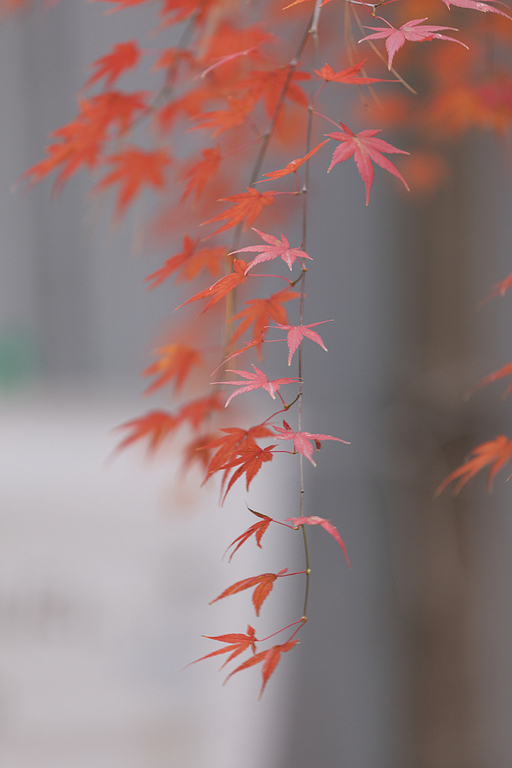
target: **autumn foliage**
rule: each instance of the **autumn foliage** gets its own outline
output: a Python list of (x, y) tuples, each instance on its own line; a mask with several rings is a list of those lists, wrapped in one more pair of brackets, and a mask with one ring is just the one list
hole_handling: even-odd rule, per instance
[[(283, 655), (294, 648), (307, 619), (310, 569), (307, 532), (320, 527), (334, 538), (349, 563), (344, 541), (331, 521), (306, 512), (304, 466), (313, 465), (323, 442), (347, 444), (345, 439), (304, 429), (315, 428), (303, 408), (303, 355), (327, 350), (317, 327), (330, 319), (321, 316), (306, 324), (305, 272), (328, 268), (328, 256), (307, 243), (310, 164), (323, 173), (344, 173), (345, 162), (353, 158), (362, 182), (352, 193), (368, 206), (377, 168), (377, 182), (421, 194), (434, 188), (447, 170), (442, 147), (472, 127), (504, 133), (512, 125), (512, 76), (501, 66), (485, 69), (482, 18), (486, 19), (485, 37), (494, 36), (498, 48), (510, 43), (511, 21), (503, 6), (481, 0), (421, 0), (414, 2), (365, 4), (356, 0), (298, 0), (288, 5), (271, 0), (250, 4), (229, 0), (157, 0), (158, 29), (150, 18), (147, 31), (154, 34), (150, 51), (134, 40), (117, 43), (94, 63), (78, 95), (76, 118), (51, 133), (45, 157), (23, 174), (29, 186), (51, 176), (56, 193), (80, 170), (93, 176), (92, 192), (120, 223), (143, 196), (158, 201), (159, 210), (147, 223), (147, 244), (164, 243), (164, 261), (145, 278), (146, 290), (165, 290), (172, 282), (185, 289), (176, 317), (184, 318), (177, 333), (152, 351), (154, 359), (141, 373), (150, 380), (145, 395), (162, 390), (178, 400), (171, 410), (155, 409), (122, 425), (121, 450), (140, 442), (152, 456), (180, 434), (185, 464), (198, 463), (206, 483), (219, 478), (221, 502), (240, 479), (248, 492), (255, 477), (277, 457), (300, 463), (300, 500), (295, 517), (278, 521), (275, 509), (251, 513), (258, 518), (228, 546), (229, 560), (250, 540), (259, 546), (276, 524), (298, 533), (305, 552), (305, 570), (290, 575), (286, 570), (249, 576), (225, 588), (212, 603), (250, 589), (256, 617), (281, 578), (303, 579), (305, 597), (296, 622), (258, 640), (255, 628), (208, 638), (224, 645), (197, 660), (225, 656), (223, 666), (247, 652), (248, 656), (228, 676), (261, 664), (262, 692)], [(512, 459), (511, 441), (501, 435), (475, 449), (466, 465), (452, 472), (438, 490), (457, 479), (457, 489), (482, 468), (490, 466), (488, 481)], [(231, 400), (241, 404), (255, 392), (271, 406), (267, 419), (249, 427), (243, 414), (233, 425)], [(295, 364), (294, 375), (271, 378), (264, 362), (268, 343), (281, 345), (283, 370)], [(146, 73), (146, 91), (122, 91), (118, 83), (135, 70)], [(124, 12), (149, 0), (100, 0), (106, 13)], [(396, 147), (388, 138), (396, 127), (407, 134), (407, 150)], [(467, 21), (457, 12), (457, 28), (450, 23), (450, 5), (467, 9)], [(428, 164), (413, 161), (427, 137)], [(512, 373), (511, 364), (483, 380), (482, 384)], [(492, 294), (504, 293), (512, 283), (511, 276), (495, 287)], [(176, 42), (170, 47), (163, 32), (176, 27)], [(332, 36), (333, 24), (345, 27), (345, 38)], [(267, 647), (269, 640), (282, 632), (285, 641)], [(421, 83), (418, 94), (407, 78)], [(330, 101), (342, 93), (345, 101)]]

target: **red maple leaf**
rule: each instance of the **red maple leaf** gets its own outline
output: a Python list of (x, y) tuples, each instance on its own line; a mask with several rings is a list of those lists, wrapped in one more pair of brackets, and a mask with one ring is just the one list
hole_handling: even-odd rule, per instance
[(182, 251), (166, 260), (163, 267), (146, 277), (144, 281), (150, 283), (146, 289), (151, 290), (169, 278), (175, 271), (182, 270), (177, 277), (176, 282), (193, 280), (201, 271), (206, 270), (214, 277), (220, 274), (222, 260), (226, 255), (226, 248), (218, 247), (196, 250), (198, 240), (194, 241), (186, 234), (183, 241)]
[(180, 407), (177, 416), (180, 422), (189, 422), (192, 428), (197, 429), (210, 416), (213, 411), (222, 409), (222, 403), (217, 393), (189, 401)]
[(268, 173), (262, 175), (267, 178), (255, 183), (262, 183), (265, 181), (277, 179), (282, 177), (291, 173), (296, 173), (299, 168), (323, 146), (330, 140), (326, 139), (315, 147), (302, 158), (298, 158), (287, 164), (284, 168)]
[(270, 677), (279, 663), (282, 653), (289, 651), (299, 643), (298, 639), (290, 640), (283, 644), (276, 645), (265, 651), (256, 654), (238, 667), (229, 674), (225, 682), (233, 675), (243, 670), (251, 667), (258, 663), (262, 663), (262, 675), (263, 683), (260, 691), (259, 698), (261, 698), (267, 683)]
[(487, 3), (492, 2), (497, 2), (504, 5), (500, 0), (489, 0), (485, 2), (481, 0), (443, 0), (448, 9), (452, 6), (472, 9), (480, 11), (487, 14), (488, 12), (495, 13), (508, 18), (512, 18), (511, 16)]
[(157, 349), (154, 352), (162, 357), (143, 371), (141, 375), (146, 376), (158, 375), (157, 379), (145, 390), (145, 394), (151, 394), (158, 389), (175, 378), (174, 386), (177, 393), (180, 390), (193, 367), (198, 366), (202, 363), (202, 358), (198, 351), (186, 345), (178, 343), (174, 343)]
[(249, 490), (250, 484), (260, 469), (263, 463), (274, 460), (272, 450), (276, 447), (275, 444), (260, 448), (257, 444), (243, 448), (237, 448), (238, 457), (232, 459), (221, 467), (225, 471), (222, 486), (224, 486), (230, 469), (237, 467), (231, 476), (222, 500), (223, 503), (229, 491), (235, 482), (245, 473), (246, 475), (246, 490)]
[(244, 282), (246, 278), (245, 272), (246, 264), (243, 260), (234, 259), (233, 264), (233, 272), (221, 278), (214, 284), (196, 294), (177, 308), (178, 309), (192, 302), (205, 298), (211, 299), (203, 310), (203, 312), (220, 300), (225, 297), (228, 293), (236, 288)]
[(219, 600), (250, 588), (255, 587), (252, 597), (252, 601), (258, 617), (263, 603), (266, 598), (271, 591), (275, 580), (286, 573), (287, 569), (286, 567), (276, 574), (270, 573), (265, 573), (254, 577), (250, 577), (237, 582), (226, 589), (220, 595), (210, 602), (210, 605)]
[(459, 482), (455, 486), (454, 492), (456, 495), (468, 481), (471, 478), (488, 465), (491, 464), (487, 477), (486, 484), (488, 492), (491, 488), (495, 475), (510, 461), (512, 465), (512, 440), (508, 440), (504, 435), (499, 435), (493, 440), (484, 443), (473, 449), (469, 455), (470, 457), (466, 462), (451, 473), (439, 486), (436, 491), (436, 496), (440, 494), (447, 486), (451, 482), (459, 478)]
[(221, 668), (234, 658), (249, 648), (255, 653), (256, 644), (255, 632), (254, 628), (248, 625), (246, 634), (238, 633), (227, 634), (218, 636), (204, 636), (205, 638), (227, 643), (227, 646), (207, 654), (191, 663), (192, 664), (205, 659), (225, 653), (230, 653), (230, 655), (223, 664)]
[(290, 248), (289, 242), (282, 232), (281, 235), (281, 240), (274, 236), (265, 233), (253, 227), (251, 228), (269, 245), (258, 245), (245, 247), (231, 253), (250, 252), (261, 252), (249, 264), (246, 269), (246, 273), (256, 265), (263, 262), (281, 257), (291, 271), (294, 262), (297, 258), (300, 263), (302, 259), (312, 259), (305, 251), (298, 248)]
[(216, 440), (204, 446), (207, 449), (218, 449), (216, 453), (211, 460), (208, 469), (209, 476), (219, 470), (235, 456), (247, 449), (255, 448), (259, 449), (256, 439), (273, 435), (268, 427), (260, 424), (246, 430), (236, 427), (226, 428), (219, 430), (225, 434)]
[(348, 84), (367, 84), (375, 82), (385, 82), (387, 81), (377, 78), (371, 78), (358, 76), (366, 61), (366, 60), (336, 73), (329, 64), (325, 64), (320, 70), (313, 70), (327, 82), (334, 82)]
[[(466, 399), (470, 397), (475, 391), (486, 385), (504, 377), (512, 374), (512, 363), (509, 363), (501, 368), (484, 377), (472, 387), (468, 391), (465, 396)], [(512, 391), (512, 382), (504, 392), (503, 398), (506, 399)]]
[(147, 454), (150, 456), (154, 455), (164, 441), (179, 424), (179, 420), (171, 414), (164, 411), (156, 410), (148, 413), (143, 416), (120, 425), (117, 429), (122, 429), (131, 430), (131, 433), (117, 446), (116, 451), (123, 450), (133, 443), (139, 440), (148, 438)]
[(274, 428), (278, 433), (275, 439), (288, 440), (293, 440), (294, 446), (294, 450), (304, 456), (315, 466), (317, 466), (312, 457), (313, 451), (313, 446), (311, 441), (315, 441), (317, 450), (320, 450), (322, 440), (335, 440), (347, 444), (351, 444), (346, 441), (329, 435), (321, 434), (314, 434), (307, 432), (294, 432), (284, 419), (283, 422), (283, 428), (275, 426)]
[(311, 79), (307, 72), (294, 71), (290, 81), (289, 76), (290, 65), (272, 70), (255, 70), (249, 73), (248, 77), (236, 83), (235, 90), (248, 89), (250, 96), (256, 100), (263, 99), (267, 113), (269, 117), (273, 115), (284, 90), (285, 83), (288, 82), (286, 93), (286, 98), (306, 108), (308, 104), (308, 98), (304, 90), (299, 86), (297, 82)]
[(205, 128), (215, 128), (212, 137), (215, 137), (224, 131), (242, 124), (246, 121), (247, 115), (255, 108), (256, 100), (250, 93), (240, 98), (228, 97), (229, 108), (222, 110), (216, 110), (204, 113), (193, 115), (191, 119), (203, 121), (198, 125), (189, 130), (197, 130)]
[(418, 26), (428, 19), (415, 19), (405, 23), (398, 30), (394, 27), (385, 19), (381, 17), (376, 17), (386, 23), (388, 27), (364, 27), (375, 31), (358, 41), (361, 42), (368, 40), (386, 38), (386, 49), (388, 53), (388, 69), (391, 69), (394, 56), (406, 41), (420, 42), (425, 41), (431, 41), (434, 39), (446, 40), (458, 43), (469, 50), (467, 45), (456, 39), (439, 33), (443, 30), (458, 31), (458, 29), (444, 26), (430, 25)]
[(246, 229), (258, 218), (264, 207), (271, 205), (274, 201), (273, 192), (260, 193), (252, 187), (248, 187), (246, 193), (241, 193), (225, 198), (219, 199), (222, 201), (234, 202), (234, 205), (219, 215), (201, 224), (201, 226), (217, 221), (227, 220), (227, 223), (211, 234), (206, 237), (210, 237), (221, 232), (240, 224), (245, 220), (244, 230)]
[(488, 296), (484, 299), (482, 303), (483, 303), (494, 297), (498, 295), (504, 296), (507, 291), (512, 285), (512, 272), (506, 278), (499, 282), (494, 285), (491, 291)]
[(355, 162), (366, 188), (366, 205), (368, 205), (371, 187), (374, 179), (374, 172), (372, 161), (399, 178), (409, 191), (409, 188), (403, 177), (391, 162), (383, 156), (381, 152), (408, 154), (409, 153), (394, 147), (386, 142), (379, 138), (373, 138), (381, 129), (364, 130), (355, 135), (345, 124), (340, 123), (344, 132), (336, 132), (326, 135), (343, 143), (335, 149), (328, 172), (338, 163), (345, 161), (354, 155)]
[(303, 525), (319, 525), (331, 535), (337, 542), (340, 546), (345, 556), (347, 563), (350, 569), (350, 563), (345, 545), (338, 532), (335, 526), (326, 519), (315, 516), (308, 516), (310, 517), (288, 518), (287, 517), (286, 522), (291, 522), (294, 528), (298, 528)]
[(241, 311), (231, 319), (231, 322), (239, 320), (241, 321), (231, 339), (230, 343), (232, 344), (245, 333), (252, 323), (254, 323), (253, 334), (253, 340), (261, 344), (265, 337), (266, 330), (271, 319), (278, 323), (287, 323), (287, 313), (282, 304), (300, 297), (300, 293), (286, 288), (273, 294), (267, 299), (253, 299), (246, 302), (247, 308)]
[(288, 364), (290, 367), (293, 355), (300, 345), (304, 337), (314, 341), (322, 347), (326, 352), (327, 350), (319, 334), (309, 329), (315, 326), (329, 321), (320, 321), (305, 326), (301, 325), (295, 326), (277, 323), (279, 324), (276, 326), (272, 326), (288, 331), (287, 336), (287, 342), (289, 351), (288, 360)]
[[(228, 369), (229, 372), (233, 372), (237, 374), (250, 382), (241, 386), (231, 394), (226, 402), (225, 407), (227, 407), (232, 399), (237, 395), (261, 388), (268, 392), (273, 399), (275, 399), (275, 395), (282, 385), (288, 383), (294, 383), (300, 380), (296, 378), (283, 378), (270, 381), (266, 375), (252, 363), (252, 366), (255, 372), (253, 373), (246, 371), (232, 369)], [(220, 384), (241, 385), (241, 380), (236, 381), (231, 381), (215, 382)]]
[(261, 520), (251, 526), (239, 536), (228, 546), (224, 555), (235, 545), (237, 546), (232, 551), (229, 557), (229, 561), (230, 563), (236, 551), (254, 534), (257, 546), (261, 549), (261, 541), (263, 536), (273, 519), (265, 515), (263, 515), (252, 510), (249, 511), (261, 518)]
[(117, 218), (122, 215), (143, 186), (150, 186), (156, 190), (165, 188), (165, 178), (164, 171), (171, 162), (169, 155), (165, 150), (146, 151), (134, 146), (129, 146), (121, 152), (106, 157), (105, 161), (116, 167), (96, 184), (91, 191), (95, 193), (100, 192), (115, 184), (119, 184), (115, 214)]
[(139, 63), (140, 53), (136, 40), (115, 44), (110, 53), (100, 58), (91, 64), (89, 68), (96, 68), (96, 70), (86, 82), (83, 87), (84, 89), (89, 87), (95, 83), (103, 77), (107, 77), (104, 84), (105, 87), (111, 86), (125, 70), (135, 67)]
[(125, 93), (118, 90), (112, 90), (97, 94), (79, 102), (81, 111), (80, 119), (86, 121), (90, 124), (106, 128), (117, 124), (119, 137), (129, 130), (137, 114), (147, 109), (146, 99), (148, 94), (144, 92)]
[(219, 147), (202, 149), (202, 159), (190, 167), (181, 178), (179, 182), (188, 182), (182, 196), (182, 202), (193, 192), (196, 201), (198, 200), (205, 186), (210, 179), (214, 177), (218, 170), (221, 159), (221, 155)]

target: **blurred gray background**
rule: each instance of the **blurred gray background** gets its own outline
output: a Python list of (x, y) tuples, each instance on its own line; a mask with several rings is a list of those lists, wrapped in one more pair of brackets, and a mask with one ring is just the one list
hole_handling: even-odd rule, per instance
[[(1, 178), (0, 339), (1, 436), (0, 503), (0, 768), (158, 768), (162, 766), (243, 768), (509, 768), (512, 763), (512, 542), (511, 489), (505, 470), (488, 497), (481, 476), (455, 499), (447, 492), (434, 501), (435, 488), (475, 444), (510, 430), (509, 411), (496, 384), (464, 402), (461, 395), (481, 376), (511, 360), (510, 298), (497, 299), (478, 310), (478, 303), (510, 269), (512, 188), (507, 154), (490, 135), (471, 136), (452, 148), (453, 178), (429, 199), (405, 199), (394, 180), (377, 170), (370, 207), (366, 210), (355, 166), (313, 181), (310, 251), (325, 254), (329, 267), (309, 272), (307, 322), (334, 317), (321, 331), (330, 355), (314, 348), (305, 357), (305, 428), (350, 439), (351, 447), (341, 452), (325, 445), (316, 469), (307, 472), (308, 513), (332, 519), (348, 546), (353, 568), (348, 572), (329, 537), (311, 536), (313, 570), (310, 620), (295, 658), (277, 672), (262, 703), (257, 704), (258, 674), (224, 688), (212, 661), (179, 673), (183, 665), (211, 649), (199, 635), (241, 630), (242, 601), (214, 619), (207, 608), (212, 582), (225, 585), (226, 575), (210, 545), (214, 530), (219, 554), (240, 529), (226, 510), (218, 514), (213, 496), (197, 492), (197, 476), (175, 490), (173, 458), (163, 458), (149, 469), (135, 450), (105, 469), (105, 461), (118, 439), (108, 430), (142, 412), (140, 370), (148, 364), (148, 349), (173, 303), (166, 291), (145, 294), (142, 278), (159, 266), (162, 256), (146, 256), (136, 248), (137, 212), (116, 232), (85, 198), (89, 183), (78, 174), (61, 197), (51, 199), (49, 181), (26, 194), (10, 189), (26, 168), (41, 159), (47, 133), (75, 117), (74, 94), (85, 79), (87, 65), (118, 41), (132, 39), (148, 28), (146, 9), (104, 16), (100, 7), (75, 0), (24, 19), (8, 20), (0, 29)], [(279, 478), (279, 493), (285, 506), (294, 482)], [(259, 484), (256, 497), (275, 496), (276, 487)], [(282, 558), (284, 540), (267, 556)], [(244, 504), (243, 491), (232, 504)]]

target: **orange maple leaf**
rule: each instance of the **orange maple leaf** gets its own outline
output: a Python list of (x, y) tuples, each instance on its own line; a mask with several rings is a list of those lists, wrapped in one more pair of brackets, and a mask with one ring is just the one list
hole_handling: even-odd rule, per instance
[(180, 390), (193, 367), (201, 365), (202, 359), (198, 351), (186, 345), (177, 343), (155, 349), (155, 353), (161, 355), (160, 359), (151, 365), (142, 372), (142, 376), (150, 376), (159, 374), (156, 380), (145, 390), (145, 394), (151, 394), (165, 384), (175, 379), (174, 387), (177, 393)]
[(329, 142), (329, 139), (325, 139), (302, 158), (298, 158), (287, 164), (284, 168), (268, 173), (263, 174), (263, 176), (268, 177), (255, 183), (263, 183), (266, 181), (280, 178), (291, 173), (296, 173), (298, 169), (324, 145)]
[(115, 184), (119, 184), (115, 213), (116, 218), (121, 216), (144, 185), (152, 187), (156, 190), (165, 188), (165, 180), (164, 169), (172, 163), (170, 157), (165, 150), (146, 151), (134, 146), (128, 146), (121, 152), (105, 157), (105, 161), (117, 167), (94, 186), (91, 193), (100, 192)]
[(188, 182), (182, 196), (182, 202), (193, 192), (196, 201), (198, 200), (208, 181), (214, 177), (218, 170), (222, 156), (218, 146), (214, 148), (208, 148), (201, 150), (202, 154), (202, 159), (190, 167), (181, 178), (179, 182)]
[(233, 264), (234, 271), (227, 275), (221, 278), (215, 283), (206, 289), (196, 294), (177, 308), (178, 309), (192, 302), (205, 298), (210, 298), (203, 312), (227, 295), (231, 291), (243, 283), (246, 279), (245, 270), (247, 266), (246, 262), (242, 260), (234, 259)]
[(207, 237), (210, 237), (235, 226), (245, 221), (244, 229), (247, 229), (258, 217), (261, 213), (264, 207), (271, 205), (274, 202), (273, 191), (261, 193), (249, 186), (246, 193), (240, 193), (220, 200), (234, 203), (234, 205), (219, 215), (201, 224), (201, 226), (218, 221), (227, 220), (227, 223)]
[(508, 440), (504, 435), (498, 435), (495, 439), (484, 443), (473, 449), (469, 454), (470, 458), (462, 465), (451, 473), (439, 486), (436, 491), (436, 496), (440, 494), (447, 486), (452, 481), (460, 478), (454, 489), (456, 495), (466, 483), (478, 472), (489, 464), (491, 464), (487, 477), (486, 484), (488, 492), (491, 488), (495, 475), (510, 461), (512, 465), (512, 440)]
[(136, 40), (115, 44), (110, 53), (100, 58), (91, 64), (89, 68), (96, 68), (96, 70), (86, 82), (83, 87), (84, 89), (88, 88), (103, 77), (107, 77), (104, 84), (105, 87), (111, 86), (125, 70), (135, 67), (139, 63), (140, 53)]
[(267, 299), (254, 299), (246, 302), (247, 308), (241, 311), (230, 320), (231, 322), (239, 320), (241, 321), (233, 335), (230, 342), (232, 344), (245, 333), (245, 332), (254, 322), (253, 333), (253, 340), (258, 340), (262, 343), (264, 339), (271, 319), (278, 323), (285, 325), (287, 324), (287, 313), (282, 304), (300, 297), (300, 293), (286, 288), (273, 294)]
[(507, 291), (512, 285), (512, 273), (505, 278), (494, 285), (490, 293), (485, 298), (481, 303), (483, 304), (490, 299), (495, 297), (498, 295), (504, 296)]
[(275, 580), (286, 572), (287, 567), (277, 574), (271, 573), (265, 573), (254, 577), (250, 577), (237, 582), (226, 589), (220, 595), (210, 602), (210, 605), (219, 600), (250, 588), (256, 587), (252, 596), (252, 600), (257, 616), (259, 616), (260, 610), (264, 601), (272, 589)]
[(240, 671), (247, 669), (259, 663), (262, 663), (262, 675), (263, 683), (260, 691), (259, 698), (261, 698), (268, 680), (277, 666), (281, 658), (281, 654), (290, 650), (298, 644), (298, 639), (288, 640), (286, 643), (274, 646), (267, 650), (256, 654), (247, 660), (229, 674), (225, 682), (233, 675)]
[[(188, 421), (194, 429), (198, 429), (202, 422), (206, 420), (211, 415), (212, 410), (223, 410), (223, 404), (218, 393), (208, 396), (195, 399), (181, 406), (178, 412), (177, 418), (182, 422)], [(202, 446), (206, 438), (203, 437)]]
[(255, 653), (255, 644), (257, 641), (255, 637), (255, 631), (253, 627), (248, 625), (247, 630), (247, 634), (235, 633), (217, 636), (203, 636), (210, 639), (229, 644), (226, 647), (212, 652), (190, 663), (194, 664), (204, 659), (230, 652), (230, 656), (225, 661), (221, 668), (235, 657), (249, 648)]

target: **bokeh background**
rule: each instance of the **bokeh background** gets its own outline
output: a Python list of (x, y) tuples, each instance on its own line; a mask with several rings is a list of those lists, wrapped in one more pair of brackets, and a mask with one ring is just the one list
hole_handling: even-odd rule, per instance
[[(253, 669), (223, 687), (214, 660), (182, 670), (183, 665), (212, 649), (200, 635), (243, 630), (247, 606), (242, 597), (208, 608), (209, 599), (238, 577), (288, 561), (287, 538), (270, 540), (262, 557), (248, 547), (246, 561), (228, 566), (219, 559), (226, 545), (241, 531), (237, 515), (248, 497), (242, 490), (220, 511), (215, 490), (198, 489), (199, 474), (183, 480), (173, 453), (146, 464), (140, 449), (109, 459), (120, 436), (111, 430), (142, 411), (140, 374), (156, 333), (174, 304), (170, 292), (145, 294), (142, 279), (160, 265), (161, 256), (146, 255), (137, 242), (142, 211), (135, 211), (118, 231), (87, 196), (88, 182), (78, 175), (59, 198), (51, 198), (49, 182), (25, 194), (17, 183), (24, 170), (41, 158), (48, 132), (75, 117), (74, 94), (83, 83), (88, 65), (117, 41), (135, 38), (148, 26), (145, 10), (104, 16), (100, 7), (77, 0), (5, 22), (0, 29), (1, 243), (0, 288), (0, 768), (241, 768), (334, 768), (510, 768), (512, 757), (512, 488), (500, 478), (489, 496), (480, 477), (456, 499), (447, 492), (434, 500), (435, 488), (475, 444), (510, 430), (509, 411), (496, 384), (465, 402), (462, 394), (482, 376), (510, 360), (510, 298), (479, 305), (491, 286), (510, 272), (512, 188), (507, 146), (489, 133), (472, 133), (451, 144), (452, 174), (430, 194), (406, 197), (395, 181), (379, 172), (366, 210), (355, 167), (317, 180), (311, 206), (311, 243), (328, 257), (328, 269), (317, 269), (308, 283), (308, 318), (334, 317), (322, 334), (331, 354), (314, 349), (305, 361), (307, 427), (352, 441), (347, 451), (324, 446), (316, 471), (308, 473), (309, 513), (332, 519), (348, 545), (353, 568), (349, 573), (329, 537), (310, 536), (314, 567), (310, 621), (297, 652), (283, 663), (258, 704), (259, 672)], [(293, 515), (294, 476), (281, 473), (254, 486), (258, 504), (272, 498)], [(267, 620), (284, 615), (295, 598), (291, 588), (276, 595)]]

